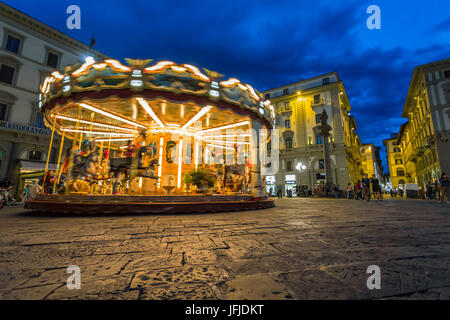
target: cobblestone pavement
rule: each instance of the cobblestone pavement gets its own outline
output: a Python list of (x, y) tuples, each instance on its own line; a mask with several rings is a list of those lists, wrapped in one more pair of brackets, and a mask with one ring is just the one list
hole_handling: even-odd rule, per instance
[[(0, 298), (5, 299), (371, 299), (375, 298), (404, 299), (450, 299), (450, 205), (418, 200), (359, 201), (340, 199), (277, 199), (276, 208), (266, 210), (197, 215), (85, 216), (32, 216), (20, 208), (0, 210)], [(81, 267), (81, 290), (69, 290), (65, 283), (69, 276), (66, 272), (69, 264)], [(367, 290), (367, 267), (371, 265), (378, 265), (381, 270), (381, 290)]]

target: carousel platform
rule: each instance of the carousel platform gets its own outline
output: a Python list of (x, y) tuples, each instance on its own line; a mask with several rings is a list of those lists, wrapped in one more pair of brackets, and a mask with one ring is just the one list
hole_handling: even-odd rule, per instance
[(125, 195), (38, 195), (35, 200), (25, 201), (25, 208), (34, 212), (57, 213), (105, 214), (169, 214), (192, 213), (212, 213), (234, 211), (256, 210), (274, 207), (274, 201), (269, 199), (256, 200), (250, 195), (145, 195), (139, 196)]

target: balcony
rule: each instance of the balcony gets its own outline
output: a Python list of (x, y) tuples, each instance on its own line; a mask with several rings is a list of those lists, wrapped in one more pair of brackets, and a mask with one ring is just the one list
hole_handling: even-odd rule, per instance
[(320, 98), (321, 99), (315, 99), (315, 100), (311, 102), (311, 108), (317, 112), (316, 108), (324, 109), (323, 108), (325, 103), (324, 99)]
[(0, 129), (4, 128), (5, 129), (13, 131), (17, 131), (44, 135), (50, 135), (52, 131), (47, 128), (41, 128), (28, 125), (19, 124), (13, 123), (6, 121), (0, 121)]

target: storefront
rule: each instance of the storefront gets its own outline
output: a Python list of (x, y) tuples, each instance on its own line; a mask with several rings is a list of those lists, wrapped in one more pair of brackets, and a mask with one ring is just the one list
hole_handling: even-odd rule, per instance
[(276, 196), (276, 180), (275, 176), (266, 176), (265, 179), (266, 189), (266, 193), (272, 196)]
[(285, 175), (285, 192), (286, 196), (290, 196), (295, 197), (297, 196), (296, 187), (296, 175)]
[[(45, 171), (45, 162), (40, 161), (24, 160), (19, 159), (17, 162), (16, 167), (14, 172), (13, 189), (12, 191), (13, 197), (20, 200), (22, 198), (24, 190), (27, 185), (31, 185), (37, 182), (42, 179)], [(56, 164), (52, 163), (48, 163), (48, 170), (56, 171)]]

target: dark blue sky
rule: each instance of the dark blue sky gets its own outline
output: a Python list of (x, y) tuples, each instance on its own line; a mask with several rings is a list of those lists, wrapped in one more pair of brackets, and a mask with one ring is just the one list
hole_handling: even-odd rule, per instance
[[(450, 57), (450, 0), (369, 0), (310, 1), (262, 0), (219, 1), (215, 0), (190, 1), (148, 0), (125, 1), (49, 0), (32, 1), (26, 0), (7, 0), (7, 4), (87, 44), (94, 32), (97, 40), (96, 49), (110, 56), (121, 60), (125, 57), (139, 58), (166, 59), (181, 63), (189, 63), (217, 71), (249, 83), (261, 91), (335, 70), (344, 82), (363, 143), (373, 143), (382, 147), (382, 140), (388, 137), (391, 132), (398, 132), (399, 126), (406, 120), (401, 118), (401, 114), (414, 66)], [(67, 30), (66, 25), (66, 9), (71, 3), (81, 7), (81, 30)], [(369, 30), (366, 26), (366, 7), (376, 3), (381, 9), (381, 30)], [(382, 156), (386, 172), (386, 160), (383, 146)]]

